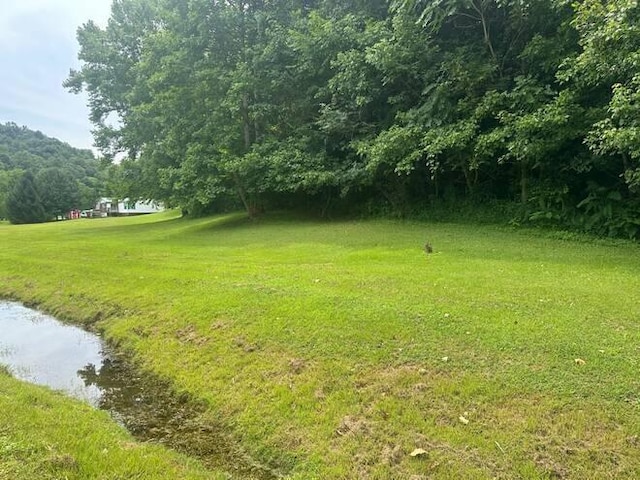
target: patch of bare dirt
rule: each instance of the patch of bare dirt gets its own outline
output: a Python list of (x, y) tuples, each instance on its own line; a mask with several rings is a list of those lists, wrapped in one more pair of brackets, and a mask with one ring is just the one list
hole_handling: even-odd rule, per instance
[(370, 426), (368, 422), (364, 419), (352, 416), (345, 416), (340, 423), (338, 427), (335, 431), (337, 435), (341, 436), (345, 436), (361, 434), (368, 434), (370, 431)]
[(180, 342), (194, 345), (199, 346), (205, 345), (209, 340), (207, 337), (203, 336), (198, 333), (196, 327), (192, 324), (190, 324), (176, 331), (175, 336)]
[(302, 359), (298, 358), (294, 358), (289, 361), (289, 370), (295, 374), (299, 374), (307, 367), (307, 363)]

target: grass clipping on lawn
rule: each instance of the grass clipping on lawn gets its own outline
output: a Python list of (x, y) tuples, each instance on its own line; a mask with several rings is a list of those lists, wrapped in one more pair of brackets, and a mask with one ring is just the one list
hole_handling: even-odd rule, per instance
[[(149, 368), (209, 405), (212, 418), (222, 419), (252, 457), (290, 478), (412, 478), (635, 478), (640, 472), (640, 382), (638, 377), (640, 298), (640, 247), (628, 242), (572, 240), (553, 235), (486, 226), (369, 221), (320, 222), (275, 216), (251, 222), (238, 215), (188, 220), (166, 213), (147, 217), (87, 220), (31, 226), (0, 225), (0, 294), (36, 305), (65, 319), (93, 324)], [(424, 253), (427, 240), (433, 252)]]

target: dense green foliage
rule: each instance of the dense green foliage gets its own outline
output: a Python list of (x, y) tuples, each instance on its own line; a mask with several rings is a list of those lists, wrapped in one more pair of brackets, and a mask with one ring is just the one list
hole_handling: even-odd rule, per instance
[(154, 198), (190, 211), (219, 210), (240, 201), (251, 215), (266, 206), (311, 205), (322, 210), (348, 204), (405, 213), (422, 209), (435, 202), (500, 201), (521, 203), (519, 220), (572, 226), (596, 233), (637, 237), (640, 233), (640, 151), (637, 88), (640, 83), (638, 24), (640, 8), (633, 0), (590, 0), (573, 5), (565, 0), (397, 0), (391, 1), (269, 0), (115, 0), (106, 30), (89, 21), (78, 32), (83, 68), (72, 72), (65, 85), (73, 91), (88, 90), (98, 144), (107, 156), (125, 152), (129, 159), (112, 172), (112, 183), (121, 196)]
[[(24, 218), (41, 218), (41, 221), (59, 216), (74, 208), (91, 208), (103, 190), (104, 176), (100, 163), (90, 150), (77, 149), (56, 139), (48, 137), (38, 131), (33, 131), (12, 123), (0, 124), (0, 218), (8, 218), (17, 223), (25, 223)], [(31, 178), (34, 188), (18, 183), (25, 172), (29, 172), (35, 179)], [(13, 198), (12, 212), (23, 211), (16, 218), (7, 210), (9, 197)], [(44, 212), (27, 213), (35, 205)], [(14, 204), (19, 197), (23, 205)]]

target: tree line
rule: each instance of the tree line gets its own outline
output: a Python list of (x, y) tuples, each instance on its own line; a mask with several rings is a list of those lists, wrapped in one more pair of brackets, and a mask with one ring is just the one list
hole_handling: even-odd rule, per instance
[(640, 236), (640, 123), (639, 106), (640, 6), (633, 0), (390, 0), (114, 0), (107, 28), (88, 22), (78, 30), (82, 68), (71, 72), (65, 84), (73, 92), (88, 91), (98, 147), (108, 159), (125, 155), (125, 160), (110, 169), (111, 181), (122, 197), (156, 199), (191, 213), (216, 211), (242, 204), (251, 216), (268, 207), (304, 206), (324, 211), (353, 207), (407, 214), (441, 203), (513, 202), (522, 221), (571, 226), (598, 234)]
[(14, 223), (37, 223), (62, 217), (71, 210), (91, 208), (104, 189), (105, 175), (99, 162), (90, 150), (77, 149), (56, 139), (48, 137), (38, 131), (33, 131), (10, 122), (5, 124), (0, 124), (0, 219), (5, 218)]

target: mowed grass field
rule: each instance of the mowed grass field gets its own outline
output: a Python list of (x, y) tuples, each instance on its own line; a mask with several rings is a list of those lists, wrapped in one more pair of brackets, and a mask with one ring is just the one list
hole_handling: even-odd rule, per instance
[[(144, 366), (172, 380), (178, 389), (208, 403), (212, 420), (223, 423), (248, 456), (292, 479), (551, 479), (640, 478), (640, 246), (634, 243), (577, 239), (500, 227), (373, 220), (323, 222), (273, 215), (251, 222), (239, 214), (186, 221), (171, 212), (147, 217), (86, 220), (30, 226), (0, 225), (0, 295), (34, 304), (71, 322), (93, 324), (115, 343), (132, 352)], [(16, 429), (3, 432), (0, 422), (0, 438), (12, 439)], [(424, 241), (431, 241), (435, 253), (424, 254)], [(65, 415), (55, 404), (50, 415)], [(10, 388), (6, 398), (19, 398)], [(23, 429), (33, 428), (25, 419)]]

